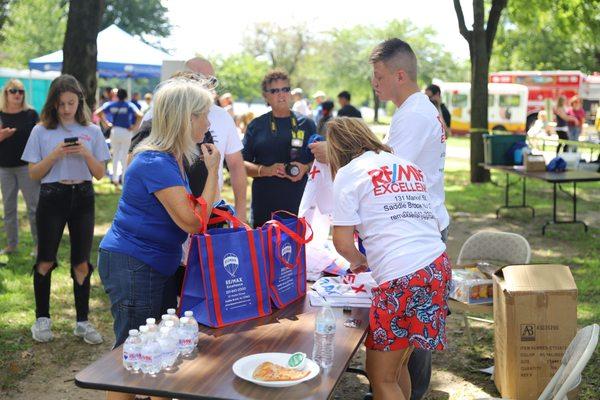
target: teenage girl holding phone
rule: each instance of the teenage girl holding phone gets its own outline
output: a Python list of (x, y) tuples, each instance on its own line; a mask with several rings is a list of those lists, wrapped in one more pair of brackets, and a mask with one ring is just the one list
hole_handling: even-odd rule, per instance
[(69, 228), (71, 251), (71, 276), (73, 280), (76, 315), (74, 334), (90, 344), (97, 344), (103, 341), (102, 337), (88, 321), (90, 282), (93, 267), (89, 261), (94, 231), (95, 199), (92, 178), (100, 179), (105, 175), (104, 162), (111, 157), (100, 128), (90, 123), (90, 110), (86, 104), (83, 91), (78, 81), (72, 75), (61, 75), (52, 82), (41, 116), (41, 123), (33, 128), (21, 159), (29, 163), (29, 174), (32, 179), (41, 181), (40, 196), (36, 216), (39, 239), (39, 249), (33, 273), (33, 281), (36, 304), (36, 321), (31, 328), (33, 339), (39, 342), (47, 342), (53, 339), (49, 309), (52, 270), (57, 267), (57, 253), (65, 225)]

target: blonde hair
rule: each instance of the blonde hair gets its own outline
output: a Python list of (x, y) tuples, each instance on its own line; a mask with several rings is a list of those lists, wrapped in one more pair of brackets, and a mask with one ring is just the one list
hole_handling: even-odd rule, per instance
[(208, 114), (212, 101), (211, 94), (198, 83), (185, 79), (171, 79), (162, 83), (159, 90), (155, 93), (151, 134), (139, 144), (133, 152), (134, 156), (141, 152), (150, 150), (171, 153), (179, 160), (185, 161), (191, 164), (197, 155), (196, 144), (193, 139), (191, 119), (192, 115)]
[[(14, 78), (7, 81), (4, 86), (2, 95), (0, 98), (0, 112), (6, 112), (7, 107), (8, 103), (8, 90), (11, 88), (15, 88), (25, 90), (23, 83), (18, 79)], [(23, 95), (22, 106), (22, 110), (26, 111), (33, 108), (26, 102), (26, 91)]]
[(391, 148), (380, 141), (362, 119), (347, 117), (339, 117), (329, 120), (326, 125), (328, 146), (327, 147), (328, 158), (333, 178), (338, 170), (348, 164), (355, 158), (361, 155), (367, 151), (373, 151), (377, 153), (381, 151), (392, 152)]

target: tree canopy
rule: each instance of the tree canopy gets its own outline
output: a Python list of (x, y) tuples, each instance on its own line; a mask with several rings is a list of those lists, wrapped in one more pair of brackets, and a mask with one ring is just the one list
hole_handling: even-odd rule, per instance
[(497, 70), (581, 70), (588, 73), (600, 70), (600, 2), (596, 0), (510, 0), (498, 32), (495, 52), (492, 58), (492, 69)]
[[(0, 65), (17, 68), (26, 67), (29, 59), (34, 58), (61, 49), (64, 41), (69, 6), (69, 2), (64, 0), (0, 0), (0, 24), (4, 21), (2, 29), (0, 48)], [(106, 10), (103, 15), (101, 30), (114, 23), (126, 31), (134, 35), (151, 35), (157, 37), (165, 37), (169, 35), (171, 27), (166, 16), (167, 9), (161, 4), (160, 0), (130, 0), (126, 1), (106, 0)]]

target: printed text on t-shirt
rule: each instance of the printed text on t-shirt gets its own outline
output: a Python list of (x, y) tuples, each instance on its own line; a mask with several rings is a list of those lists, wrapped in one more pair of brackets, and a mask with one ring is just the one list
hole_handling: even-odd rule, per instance
[(397, 164), (390, 166), (383, 166), (379, 168), (368, 171), (373, 185), (373, 192), (376, 197), (387, 193), (412, 192), (426, 192), (426, 186), (424, 182), (424, 176), (421, 170), (414, 166), (410, 165), (405, 166)]

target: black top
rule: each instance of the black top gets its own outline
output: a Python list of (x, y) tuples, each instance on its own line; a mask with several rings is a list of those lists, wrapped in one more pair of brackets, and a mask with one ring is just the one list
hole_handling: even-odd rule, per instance
[(338, 111), (337, 116), (341, 117), (344, 116), (349, 117), (362, 118), (362, 114), (361, 113), (357, 108), (350, 104), (347, 104)]
[(317, 133), (322, 136), (326, 137), (326, 123), (334, 117), (330, 114), (322, 117), (317, 125)]
[[(271, 128), (271, 111), (255, 119), (249, 124), (243, 140), (244, 148), (242, 152), (244, 160), (260, 165), (269, 166), (278, 163), (289, 163), (292, 137), (292, 122), (290, 117), (280, 118), (274, 118), (276, 129), (274, 134)], [(285, 210), (293, 213), (297, 213), (306, 182), (306, 175), (299, 182), (293, 182), (286, 178), (270, 177), (255, 177), (252, 184), (252, 209), (254, 226), (259, 226), (270, 219), (272, 211)], [(311, 136), (316, 133), (316, 126), (312, 120), (295, 113), (298, 124), (298, 136), (302, 137), (302, 147), (297, 161), (304, 164), (312, 162), (314, 158), (308, 147), (308, 141)]]
[(444, 103), (441, 103), (440, 105), (441, 113), (447, 127), (450, 128), (451, 126), (451, 115)]
[(20, 160), (30, 135), (33, 128), (39, 120), (39, 116), (35, 110), (31, 109), (12, 114), (0, 112), (0, 115), (2, 128), (17, 128), (13, 135), (0, 142), (0, 167), (15, 167), (27, 165), (26, 161)]
[[(184, 163), (184, 168), (189, 181), (190, 188), (194, 196), (197, 197), (201, 196), (205, 186), (208, 175), (208, 171), (205, 164), (202, 159), (198, 159), (190, 166)], [(139, 143), (150, 135), (152, 124), (151, 126), (151, 120), (143, 123), (138, 132), (133, 136), (129, 152), (131, 153)]]
[(556, 128), (563, 128), (563, 130), (566, 130), (567, 125), (567, 121), (560, 116), (556, 111), (556, 109), (555, 108), (554, 113), (556, 117)]

